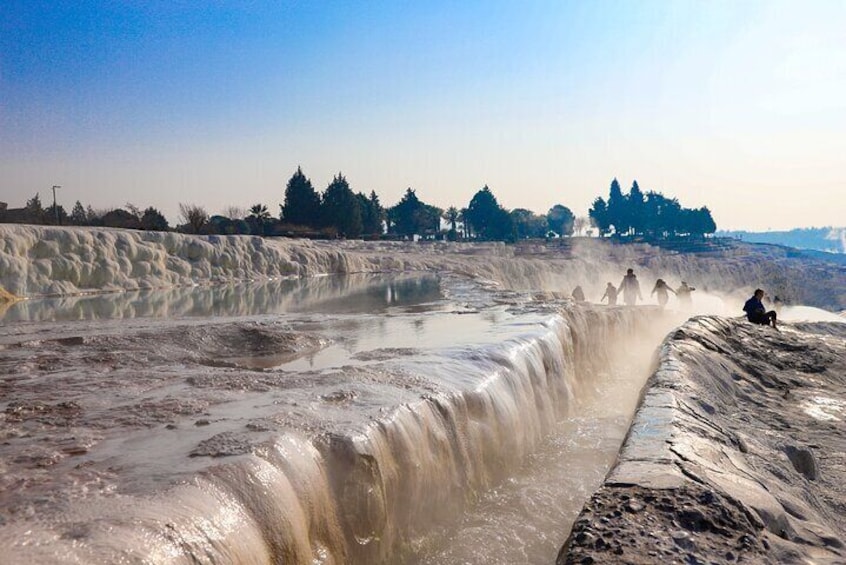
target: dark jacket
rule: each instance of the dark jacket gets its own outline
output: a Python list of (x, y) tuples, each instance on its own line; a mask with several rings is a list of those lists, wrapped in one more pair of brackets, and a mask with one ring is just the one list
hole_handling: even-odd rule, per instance
[(751, 298), (747, 300), (743, 308), (743, 309), (747, 314), (747, 318), (751, 318), (757, 314), (762, 314), (766, 312), (766, 310), (761, 301), (756, 296), (752, 296)]

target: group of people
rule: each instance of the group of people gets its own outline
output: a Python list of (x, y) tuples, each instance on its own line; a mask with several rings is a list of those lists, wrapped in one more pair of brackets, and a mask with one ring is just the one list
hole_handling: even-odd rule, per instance
[[(623, 294), (623, 301), (627, 306), (635, 305), (638, 300), (643, 301), (639, 282), (632, 268), (628, 268), (618, 288), (609, 281), (600, 302), (607, 300), (609, 305), (616, 305), (619, 294)], [(658, 278), (649, 296), (657, 296), (658, 304), (663, 308), (668, 302), (670, 293), (674, 294), (683, 307), (689, 308), (692, 302), (691, 295), (696, 289), (683, 280), (677, 289), (671, 288), (663, 279)], [(760, 289), (756, 289), (753, 295), (745, 304), (743, 308), (749, 321), (756, 324), (777, 326), (777, 313), (773, 310), (767, 311), (762, 302), (765, 292)], [(576, 286), (572, 292), (573, 299), (579, 302), (585, 301), (585, 295), (581, 286)], [(779, 298), (775, 296), (775, 303), (779, 304)]]
[[(627, 305), (635, 305), (638, 300), (643, 301), (639, 281), (630, 267), (617, 288), (609, 281), (600, 302), (607, 300), (609, 305), (616, 305), (619, 294), (622, 294), (623, 302)], [(683, 280), (680, 286), (674, 291), (664, 280), (659, 278), (650, 295), (657, 295), (658, 304), (663, 307), (668, 303), (669, 293), (674, 293), (681, 304), (687, 307), (691, 305), (691, 293), (696, 289)], [(572, 292), (573, 299), (577, 301), (585, 301), (585, 296), (582, 287), (578, 285)]]

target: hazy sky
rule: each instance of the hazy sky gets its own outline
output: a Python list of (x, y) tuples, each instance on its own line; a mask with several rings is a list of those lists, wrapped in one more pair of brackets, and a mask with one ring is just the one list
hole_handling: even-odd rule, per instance
[(265, 204), (277, 215), (287, 181), (299, 164), (321, 192), (340, 170), (356, 192), (376, 190), (385, 205), (394, 205), (410, 185), (427, 204), (463, 206), (486, 183), (504, 206), (544, 212), (558, 202), (583, 216), (595, 196), (606, 196), (611, 179), (617, 176), (626, 191), (635, 178), (643, 190), (656, 189), (690, 207), (709, 205), (719, 228), (756, 229), (846, 225), (846, 2), (654, 1), (611, 2), (428, 0), (422, 2), (290, 1), (257, 2), (1, 0), (0, 5), (0, 199), (17, 208), (38, 191), (47, 205), (52, 184), (62, 185), (57, 196), (68, 212), (77, 199), (96, 208), (155, 205), (174, 223), (179, 202), (198, 203), (214, 214), (229, 205)]

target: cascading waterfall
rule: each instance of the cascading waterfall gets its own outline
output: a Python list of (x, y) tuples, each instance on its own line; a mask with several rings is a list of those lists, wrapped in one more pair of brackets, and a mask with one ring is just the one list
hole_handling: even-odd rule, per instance
[(0, 562), (106, 562), (130, 560), (154, 563), (395, 563), (409, 539), (434, 526), (452, 521), (474, 498), (514, 471), (569, 408), (593, 374), (609, 361), (613, 348), (635, 346), (634, 337), (649, 331), (661, 314), (656, 310), (603, 309), (579, 307), (548, 315), (544, 323), (528, 326), (525, 333), (504, 343), (483, 346), (430, 368), (446, 385), (443, 391), (402, 404), (378, 418), (347, 433), (332, 432), (313, 436), (292, 432), (273, 438), (238, 459), (205, 469), (185, 483), (156, 494), (106, 497), (86, 501), (46, 520), (0, 526), (0, 545), (6, 548)]

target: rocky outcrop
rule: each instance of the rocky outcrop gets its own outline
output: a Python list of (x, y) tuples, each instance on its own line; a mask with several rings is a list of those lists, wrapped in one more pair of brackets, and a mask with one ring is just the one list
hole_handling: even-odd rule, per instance
[(777, 330), (718, 317), (693, 318), (667, 338), (661, 350), (659, 368), (650, 379), (619, 459), (600, 489), (585, 506), (558, 558), (558, 563), (649, 563), (674, 561), (690, 563), (830, 563), (846, 561), (846, 453), (846, 344), (841, 323), (798, 324)]

